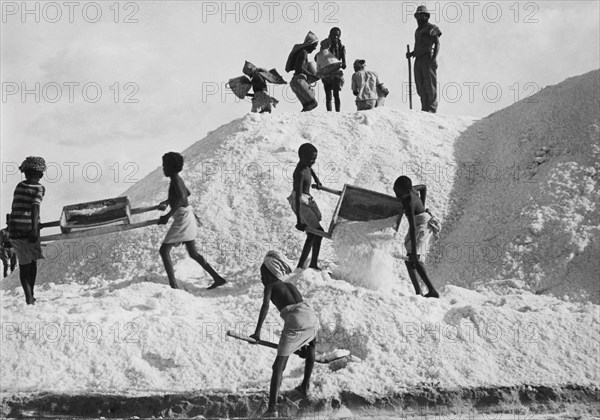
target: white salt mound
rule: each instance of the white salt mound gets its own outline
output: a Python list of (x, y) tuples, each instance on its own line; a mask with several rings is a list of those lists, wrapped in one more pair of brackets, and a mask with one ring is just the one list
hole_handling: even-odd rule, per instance
[[(256, 324), (263, 294), (258, 267), (268, 249), (279, 249), (296, 262), (305, 236), (294, 229), (295, 219), (287, 202), (299, 145), (310, 140), (320, 151), (315, 169), (325, 185), (339, 190), (346, 183), (390, 194), (394, 180), (403, 173), (429, 186), (427, 204), (444, 223), (444, 235), (426, 261), (434, 284), (446, 283), (439, 300), (407, 295), (390, 283), (411, 287), (402, 263), (393, 279), (389, 268), (406, 232), (406, 220), (394, 239), (389, 221), (339, 227), (335, 241), (323, 241), (322, 262), (325, 268), (340, 269), (362, 254), (369, 279), (353, 278), (346, 268), (347, 281), (308, 269), (289, 276), (319, 317), (321, 352), (347, 349), (362, 362), (341, 363), (336, 371), (315, 365), (312, 387), (315, 397), (337, 396), (343, 391), (356, 393), (368, 399), (431, 383), (447, 388), (533, 384), (598, 385), (599, 307), (593, 300), (598, 272), (598, 75), (598, 70), (547, 89), (529, 99), (537, 103), (519, 103), (468, 127), (470, 119), (388, 109), (342, 113), (248, 115), (219, 128), (183, 152), (186, 162), (182, 176), (192, 193), (191, 201), (203, 223), (196, 242), (199, 250), (230, 283), (214, 291), (206, 290), (212, 279), (179, 248), (172, 254), (182, 291), (170, 289), (157, 250), (167, 228), (162, 226), (47, 246), (36, 286), (36, 306), (26, 307), (16, 272), (2, 282), (0, 294), (2, 336), (0, 366), (2, 392), (128, 393), (147, 394), (200, 391), (250, 392), (267, 391), (275, 351), (233, 340), (224, 335), (230, 329), (251, 332)], [(464, 179), (457, 164), (474, 163), (537, 164), (529, 179), (509, 182)], [(166, 197), (168, 181), (159, 168), (126, 192), (136, 206), (155, 204)], [(480, 252), (497, 243), (504, 246), (496, 257), (457, 261), (442, 252), (458, 247)], [(293, 389), (302, 379), (303, 360), (291, 357), (281, 390)], [(264, 323), (263, 338), (277, 342), (283, 323), (272, 307)], [(327, 225), (339, 197), (314, 191)], [(579, 301), (531, 293), (554, 285), (547, 293), (569, 293)]]
[(518, 279), (531, 291), (569, 297), (575, 300), (600, 302), (600, 190), (597, 185), (600, 167), (600, 69), (544, 89), (536, 95), (493, 114), (474, 124), (458, 138), (455, 148), (458, 172), (450, 197), (452, 203), (445, 219), (443, 235), (431, 260), (435, 261), (431, 277), (442, 284), (452, 284), (468, 287), (495, 287), (505, 279)]

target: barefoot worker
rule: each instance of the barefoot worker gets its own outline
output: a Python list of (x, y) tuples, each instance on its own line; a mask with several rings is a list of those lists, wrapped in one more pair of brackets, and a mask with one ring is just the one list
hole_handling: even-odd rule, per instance
[(15, 189), (8, 226), (10, 241), (15, 251), (18, 260), (20, 281), (24, 291), (27, 305), (33, 305), (36, 300), (34, 296), (34, 289), (37, 273), (37, 260), (44, 259), (39, 236), (40, 224), (40, 205), (45, 194), (45, 188), (40, 182), (46, 168), (45, 159), (31, 156), (26, 158), (19, 168), (24, 174), (26, 179), (18, 184)]
[(227, 283), (196, 250), (195, 241), (197, 234), (197, 227), (195, 215), (193, 209), (188, 202), (189, 191), (179, 174), (183, 167), (183, 156), (175, 152), (168, 152), (162, 158), (163, 175), (170, 178), (170, 182), (167, 200), (160, 203), (159, 210), (165, 210), (169, 206), (169, 212), (160, 217), (158, 224), (166, 224), (172, 216), (174, 220), (167, 233), (159, 251), (167, 273), (170, 285), (173, 289), (178, 289), (170, 254), (172, 248), (184, 243), (190, 257), (200, 264), (212, 277), (214, 282), (208, 289), (213, 289)]
[[(429, 225), (429, 221), (431, 217), (425, 207), (427, 188), (425, 185), (417, 185), (413, 187), (411, 178), (405, 176), (401, 176), (395, 181), (394, 188), (394, 192), (401, 202), (409, 224), (409, 229), (404, 242), (407, 253), (408, 261), (405, 262), (409, 276), (415, 289), (417, 295), (421, 295), (421, 289), (416, 274), (418, 273), (421, 278), (428, 288), (428, 292), (425, 297), (439, 298), (439, 294), (435, 289), (428, 277), (423, 263), (420, 258), (425, 253), (428, 240), (432, 231)], [(401, 214), (398, 219), (398, 223), (396, 227), (397, 232), (401, 219)]]
[[(312, 169), (312, 166), (316, 161), (318, 153), (316, 147), (309, 143), (305, 143), (300, 146), (298, 151), (299, 161), (293, 173), (293, 190), (288, 200), (296, 216), (297, 220), (296, 228), (302, 232), (308, 227), (317, 230), (324, 231), (319, 222), (322, 218), (321, 213), (316, 203), (310, 194), (311, 180), (313, 177), (318, 188), (322, 185), (317, 176)], [(311, 262), (309, 267), (318, 270), (320, 269), (317, 264), (321, 245), (322, 237), (308, 232), (306, 239), (297, 267), (303, 269), (310, 253), (312, 252)]]
[(320, 43), (320, 50), (322, 51), (326, 49), (336, 58), (341, 61), (341, 68), (332, 73), (323, 75), (322, 80), (326, 97), (326, 107), (327, 111), (332, 111), (332, 99), (333, 97), (336, 112), (340, 112), (341, 108), (341, 102), (339, 94), (344, 84), (343, 71), (346, 67), (346, 50), (340, 39), (341, 35), (341, 30), (337, 27), (333, 27), (330, 31), (329, 36)]
[(318, 44), (318, 39), (315, 34), (309, 31), (303, 43), (294, 45), (286, 63), (286, 72), (294, 71), (294, 75), (290, 83), (291, 89), (298, 98), (302, 105), (302, 112), (306, 112), (316, 108), (318, 104), (315, 98), (315, 93), (310, 84), (318, 80), (318, 76), (311, 71), (308, 60), (308, 54), (312, 53), (316, 48)]
[(281, 280), (291, 272), (291, 267), (283, 255), (276, 251), (268, 251), (260, 268), (262, 282), (264, 286), (264, 296), (255, 333), (249, 337), (259, 340), (262, 326), (268, 312), (270, 301), (275, 305), (284, 321), (284, 325), (279, 342), (270, 385), (269, 405), (265, 416), (277, 416), (277, 399), (283, 375), (289, 356), (300, 349), (305, 360), (304, 378), (302, 384), (295, 389), (305, 397), (308, 395), (311, 375), (315, 360), (315, 340), (318, 327), (317, 316), (309, 305), (303, 301), (302, 296), (294, 285)]

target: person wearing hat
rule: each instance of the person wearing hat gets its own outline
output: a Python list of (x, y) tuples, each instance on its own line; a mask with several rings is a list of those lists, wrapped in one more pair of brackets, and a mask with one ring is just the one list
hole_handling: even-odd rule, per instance
[(15, 251), (18, 260), (20, 281), (24, 291), (27, 305), (33, 305), (35, 301), (34, 288), (37, 272), (37, 260), (44, 258), (42, 253), (39, 235), (40, 225), (40, 205), (45, 194), (45, 187), (39, 183), (46, 168), (45, 160), (40, 157), (27, 157), (18, 169), (25, 175), (25, 181), (21, 181), (15, 188), (8, 227), (10, 241)]
[(315, 96), (314, 90), (310, 85), (310, 83), (317, 81), (318, 77), (315, 70), (312, 69), (308, 61), (308, 54), (312, 53), (316, 48), (318, 44), (318, 39), (315, 34), (309, 31), (303, 43), (294, 45), (286, 63), (286, 72), (294, 71), (294, 75), (290, 83), (291, 88), (298, 98), (303, 106), (302, 111), (304, 112), (312, 110), (318, 106)]
[(341, 35), (341, 30), (337, 27), (335, 27), (330, 30), (329, 37), (322, 41), (320, 45), (320, 51), (327, 49), (334, 57), (341, 61), (341, 69), (322, 77), (322, 82), (324, 87), (326, 98), (326, 107), (327, 111), (332, 111), (332, 99), (334, 100), (336, 113), (341, 111), (341, 103), (339, 93), (344, 84), (343, 69), (346, 69), (346, 50), (340, 39)]
[(440, 45), (439, 39), (442, 33), (437, 26), (428, 22), (430, 15), (425, 6), (421, 5), (417, 9), (414, 15), (418, 23), (418, 27), (415, 32), (415, 40), (414, 51), (406, 53), (406, 58), (415, 57), (414, 70), (414, 74), (417, 93), (421, 99), (422, 111), (436, 113), (438, 104), (437, 97), (437, 57), (439, 53)]
[(352, 81), (351, 86), (353, 93), (356, 97), (356, 102), (357, 110), (359, 111), (372, 109), (377, 106), (377, 102), (380, 91), (382, 95), (387, 95), (388, 91), (378, 77), (377, 73), (365, 70), (366, 62), (364, 59), (356, 59), (353, 65), (355, 72), (352, 77)]
[(249, 337), (260, 340), (261, 329), (269, 309), (270, 301), (274, 304), (280, 312), (284, 324), (277, 350), (277, 356), (274, 363), (270, 387), (269, 404), (264, 416), (277, 417), (277, 400), (284, 370), (290, 355), (294, 353), (298, 354), (305, 359), (305, 365), (303, 382), (295, 390), (304, 397), (308, 395), (310, 380), (315, 360), (315, 348), (318, 325), (317, 315), (308, 303), (304, 301), (301, 294), (293, 284), (282, 281), (292, 271), (289, 261), (280, 253), (276, 251), (268, 251), (260, 268), (262, 282), (264, 286), (263, 302), (260, 311), (255, 333)]

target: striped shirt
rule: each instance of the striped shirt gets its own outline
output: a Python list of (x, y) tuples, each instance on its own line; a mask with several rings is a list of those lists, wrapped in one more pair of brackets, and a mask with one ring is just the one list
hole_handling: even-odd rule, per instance
[(40, 205), (45, 193), (45, 187), (40, 184), (28, 184), (27, 181), (22, 181), (16, 187), (14, 193), (10, 218), (8, 227), (10, 238), (15, 239), (27, 238), (32, 229), (32, 209), (34, 205)]

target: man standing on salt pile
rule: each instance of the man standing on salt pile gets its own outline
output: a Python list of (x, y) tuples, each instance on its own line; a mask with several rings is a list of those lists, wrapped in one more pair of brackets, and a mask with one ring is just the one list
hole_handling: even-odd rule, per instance
[[(425, 297), (439, 298), (439, 294), (435, 289), (428, 277), (423, 263), (420, 259), (420, 255), (424, 255), (431, 232), (429, 224), (431, 217), (425, 206), (427, 189), (425, 185), (417, 185), (413, 187), (411, 178), (404, 176), (400, 176), (395, 182), (394, 187), (394, 191), (396, 195), (400, 200), (409, 224), (409, 228), (404, 242), (407, 253), (408, 261), (405, 261), (409, 276), (413, 284), (417, 295), (421, 295), (421, 289), (416, 274), (418, 273), (421, 278), (428, 288), (428, 292)], [(397, 232), (401, 219), (401, 214), (398, 219), (398, 223), (396, 227)]]
[(415, 57), (414, 70), (415, 81), (417, 93), (420, 97), (422, 105), (422, 111), (436, 113), (438, 104), (437, 97), (437, 58), (440, 47), (439, 37), (443, 34), (437, 26), (428, 22), (430, 15), (425, 5), (420, 5), (417, 9), (414, 16), (418, 23), (418, 27), (415, 32), (415, 40), (414, 51), (406, 53), (406, 58)]
[(219, 275), (196, 249), (195, 240), (197, 233), (196, 217), (192, 207), (188, 204), (188, 197), (191, 193), (179, 175), (183, 167), (183, 156), (175, 152), (169, 152), (162, 156), (163, 162), (162, 166), (164, 175), (170, 178), (170, 182), (167, 199), (159, 204), (159, 210), (164, 211), (169, 205), (170, 211), (159, 218), (158, 224), (166, 224), (172, 215), (174, 220), (167, 233), (159, 251), (167, 273), (170, 285), (173, 289), (178, 289), (170, 254), (172, 248), (184, 243), (190, 257), (200, 264), (213, 278), (213, 283), (208, 289), (213, 289), (225, 284), (226, 280)]
[(285, 276), (291, 273), (291, 267), (283, 255), (276, 251), (268, 251), (260, 268), (262, 282), (264, 286), (264, 296), (255, 332), (249, 337), (259, 340), (262, 326), (268, 312), (270, 301), (275, 305), (284, 321), (284, 325), (279, 342), (271, 380), (268, 409), (263, 416), (268, 417), (278, 417), (277, 400), (284, 370), (290, 355), (301, 349), (301, 357), (305, 358), (305, 365), (303, 383), (294, 389), (304, 397), (308, 395), (310, 380), (315, 360), (315, 342), (318, 326), (318, 320), (314, 311), (302, 298), (301, 294), (293, 284), (281, 281)]
[[(306, 226), (316, 230), (324, 231), (319, 222), (322, 218), (321, 212), (313, 198), (310, 194), (311, 182), (313, 177), (318, 189), (322, 184), (312, 169), (312, 167), (316, 161), (318, 153), (316, 147), (309, 143), (305, 143), (300, 146), (298, 151), (299, 161), (293, 173), (293, 190), (288, 200), (297, 218), (296, 228), (301, 231), (305, 231)], [(312, 256), (309, 268), (311, 268), (319, 270), (318, 263), (322, 237), (308, 232), (306, 239), (297, 268), (303, 269), (309, 254), (312, 249)]]
[(352, 77), (351, 87), (354, 95), (356, 96), (356, 105), (358, 111), (373, 109), (377, 106), (380, 93), (384, 98), (390, 92), (379, 79), (379, 76), (374, 72), (366, 70), (366, 61), (363, 59), (356, 59), (353, 65), (355, 72)]
[(11, 212), (8, 226), (10, 241), (16, 253), (19, 266), (20, 281), (24, 291), (27, 305), (33, 305), (36, 300), (34, 296), (34, 289), (37, 272), (37, 260), (44, 259), (42, 252), (39, 234), (40, 226), (40, 205), (45, 194), (45, 188), (40, 182), (46, 168), (45, 159), (31, 156), (26, 158), (18, 169), (24, 174), (26, 179), (18, 184), (14, 192)]
[(308, 60), (308, 54), (312, 53), (316, 48), (318, 44), (318, 39), (315, 34), (309, 31), (303, 43), (294, 45), (286, 63), (286, 72), (294, 71), (294, 75), (290, 83), (291, 88), (298, 98), (303, 106), (302, 112), (306, 112), (316, 108), (318, 104), (315, 98), (315, 94), (314, 90), (309, 84), (318, 81), (318, 76), (310, 71)]
[(346, 50), (340, 39), (341, 35), (341, 30), (337, 27), (333, 27), (330, 31), (328, 38), (322, 41), (320, 45), (320, 50), (322, 51), (326, 49), (336, 58), (341, 61), (341, 69), (335, 71), (322, 77), (322, 80), (326, 96), (326, 107), (327, 111), (332, 111), (332, 96), (333, 98), (336, 112), (340, 112), (341, 108), (341, 103), (339, 93), (344, 84), (343, 71), (346, 67)]

